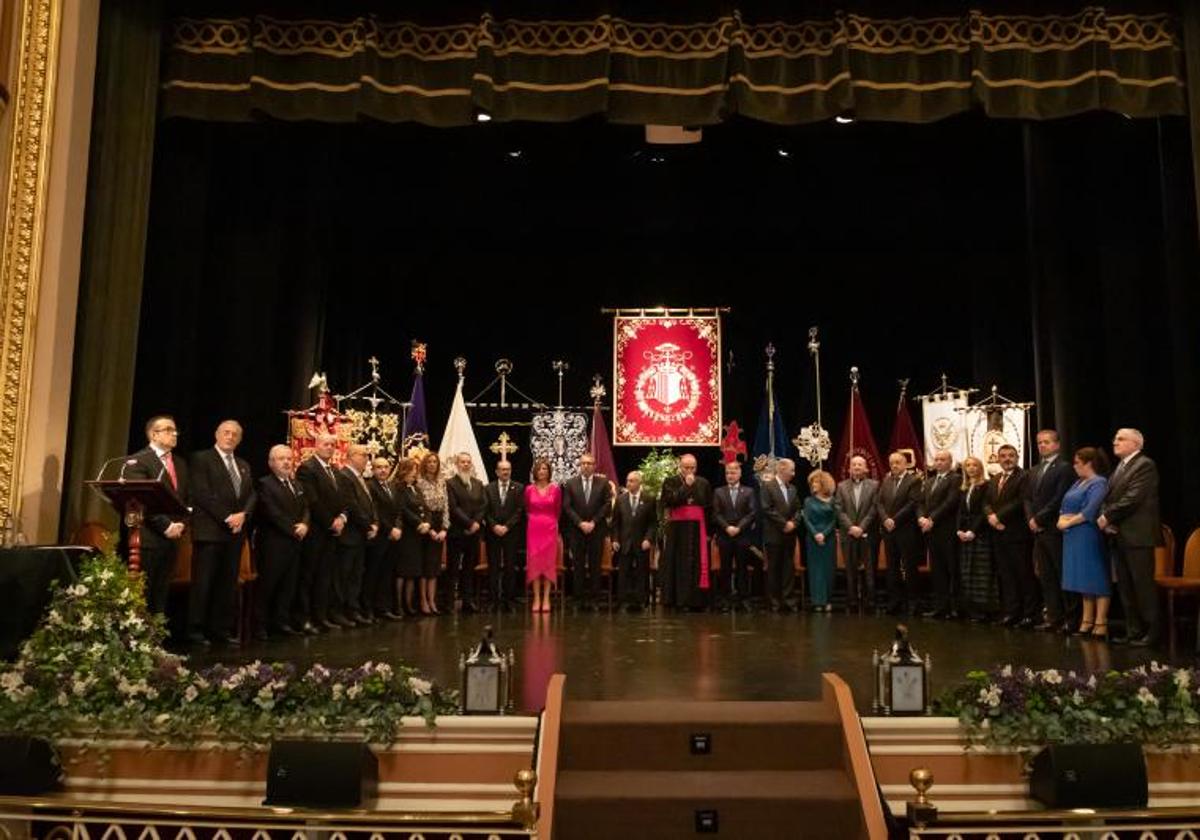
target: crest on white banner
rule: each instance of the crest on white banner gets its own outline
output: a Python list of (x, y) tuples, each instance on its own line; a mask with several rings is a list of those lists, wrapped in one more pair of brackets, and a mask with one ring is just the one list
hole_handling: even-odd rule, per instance
[(1025, 468), (1026, 409), (1019, 407), (974, 406), (962, 412), (965, 423), (969, 454), (980, 459), (989, 475), (998, 470), (998, 449), (1004, 445), (1014, 446), (1018, 453), (1018, 465)]
[(472, 457), (472, 474), (486, 485), (488, 481), (487, 473), (472, 426), (463, 395), (463, 371), (465, 367), (465, 361), (460, 358), (455, 360), (455, 364), (459, 371), (459, 379), (451, 409), (438, 451), (444, 477), (452, 476), (456, 471), (454, 460), (459, 453), (465, 452)]
[(955, 463), (961, 463), (969, 453), (967, 426), (965, 413), (968, 407), (968, 389), (948, 389), (944, 392), (939, 390), (921, 397), (925, 463), (932, 463), (936, 452), (943, 450), (950, 452)]

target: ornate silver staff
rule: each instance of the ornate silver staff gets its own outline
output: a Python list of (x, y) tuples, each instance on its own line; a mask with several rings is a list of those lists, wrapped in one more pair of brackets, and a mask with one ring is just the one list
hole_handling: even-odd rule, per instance
[(805, 458), (812, 466), (817, 467), (830, 456), (831, 442), (828, 431), (821, 425), (821, 400), (818, 328), (814, 326), (809, 329), (809, 339), (807, 347), (814, 361), (817, 415), (817, 421), (803, 428), (798, 436), (792, 441), (801, 457)]

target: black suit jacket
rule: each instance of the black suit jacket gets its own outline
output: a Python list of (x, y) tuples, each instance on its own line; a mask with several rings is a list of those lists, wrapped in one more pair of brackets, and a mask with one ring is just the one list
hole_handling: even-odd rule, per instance
[(738, 484), (736, 499), (731, 499), (729, 485), (712, 488), (712, 517), (717, 529), (717, 536), (724, 539), (731, 539), (725, 532), (725, 527), (734, 526), (740, 528), (739, 533), (734, 539), (741, 543), (749, 543), (752, 530), (757, 518), (754, 490), (750, 487)]
[(1125, 548), (1147, 548), (1162, 544), (1162, 535), (1159, 514), (1158, 489), (1159, 480), (1156, 465), (1148, 456), (1138, 452), (1125, 467), (1111, 476), (1107, 494), (1100, 511), (1117, 530), (1117, 542)]
[(192, 520), (192, 540), (198, 542), (227, 542), (236, 538), (224, 521), (231, 514), (245, 512), (247, 520), (241, 534), (248, 533), (256, 502), (256, 496), (249, 466), (243, 459), (235, 457), (236, 467), (241, 477), (239, 492), (235, 492), (233, 484), (224, 460), (214, 447), (193, 453), (190, 463), (190, 494), (194, 506)]
[(995, 531), (997, 538), (1006, 542), (1018, 542), (1030, 540), (1031, 536), (1025, 517), (1024, 502), (1028, 477), (1027, 472), (1016, 466), (1001, 490), (999, 481), (1003, 474), (998, 474), (989, 479), (988, 492), (984, 505), (985, 514), (994, 514), (1006, 528), (1002, 531)]
[(450, 523), (447, 536), (464, 536), (472, 523), (479, 523), (481, 531), (475, 532), (481, 536), (486, 512), (486, 504), (485, 487), (479, 479), (471, 477), (469, 487), (464, 485), (459, 477), (456, 475), (446, 480), (446, 485)]
[(933, 520), (933, 527), (930, 533), (945, 534), (954, 532), (957, 528), (957, 513), (960, 502), (960, 489), (962, 478), (959, 473), (951, 471), (939, 481), (935, 475), (927, 477), (921, 485), (921, 495), (918, 504), (918, 517), (927, 517)]
[(379, 528), (375, 538), (376, 542), (390, 540), (390, 530), (395, 527), (402, 527), (400, 515), (400, 488), (389, 483), (385, 488), (384, 483), (373, 476), (365, 481), (373, 503)]
[(523, 521), (525, 516), (524, 499), (524, 484), (510, 480), (507, 487), (507, 493), (502, 500), (499, 495), (500, 481), (490, 482), (485, 488), (486, 503), (485, 510), (485, 524), (489, 535), (494, 536), (491, 532), (491, 526), (502, 525), (506, 527), (510, 536)]
[(1064, 495), (1075, 481), (1076, 476), (1070, 463), (1061, 454), (1056, 456), (1051, 464), (1043, 469), (1043, 463), (1029, 469), (1024, 507), (1025, 520), (1034, 519), (1040, 528), (1057, 533), (1056, 525)]
[(367, 533), (372, 525), (379, 522), (370, 492), (365, 486), (365, 482), (357, 479), (352, 466), (345, 465), (336, 473), (343, 506), (347, 517), (346, 524), (340, 536), (341, 545), (352, 547), (364, 545), (367, 538)]
[(571, 532), (578, 533), (578, 524), (590, 520), (595, 526), (591, 536), (602, 536), (608, 532), (611, 516), (611, 489), (607, 477), (594, 473), (589, 499), (584, 500), (582, 477), (577, 475), (566, 482), (563, 486), (563, 517), (571, 527)]
[(956, 530), (969, 531), (975, 534), (977, 538), (986, 538), (992, 530), (987, 522), (985, 507), (989, 493), (989, 484), (985, 483), (970, 490), (960, 490), (961, 500), (957, 516), (958, 522)]
[[(171, 488), (170, 479), (166, 472), (162, 461), (151, 447), (147, 447), (129, 456), (137, 463), (126, 465), (123, 474), (125, 478), (139, 480), (159, 480)], [(142, 538), (149, 548), (161, 547), (177, 541), (168, 540), (163, 534), (173, 520), (169, 517), (158, 515), (146, 516), (141, 532)], [(184, 505), (190, 505), (189, 474), (186, 459), (174, 451), (172, 455), (178, 484), (173, 490), (175, 494)]]
[[(763, 514), (764, 532), (764, 542), (768, 545), (777, 545), (782, 544), (802, 533), (803, 523), (801, 515), (802, 507), (801, 494), (795, 486), (789, 485), (787, 499), (775, 478), (763, 482), (760, 495), (760, 506)], [(787, 521), (795, 522), (796, 528), (789, 534), (783, 530)]]
[(303, 461), (296, 471), (297, 480), (303, 488), (309, 507), (312, 529), (328, 535), (335, 519), (345, 511), (341, 490), (336, 477), (337, 471), (331, 466), (333, 476), (329, 475), (314, 456)]
[(881, 480), (877, 500), (877, 514), (881, 525), (888, 517), (894, 520), (896, 531), (915, 524), (918, 506), (921, 496), (921, 484), (919, 478), (911, 472), (902, 473), (898, 481), (890, 472)]
[(256, 539), (260, 547), (276, 543), (299, 544), (294, 532), (295, 525), (300, 523), (309, 524), (309, 516), (307, 499), (299, 482), (292, 481), (294, 493), (289, 491), (283, 481), (271, 473), (259, 479), (258, 483), (255, 528)]
[(629, 554), (642, 551), (641, 544), (644, 540), (653, 540), (657, 524), (657, 507), (655, 497), (643, 491), (639, 495), (639, 504), (636, 513), (632, 511), (631, 495), (624, 490), (618, 497), (613, 511), (612, 528), (612, 537), (619, 547), (619, 554)]

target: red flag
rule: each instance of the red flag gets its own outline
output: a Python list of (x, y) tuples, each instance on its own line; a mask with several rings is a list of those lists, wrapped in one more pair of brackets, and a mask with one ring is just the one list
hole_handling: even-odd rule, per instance
[(622, 477), (618, 475), (609, 439), (609, 434), (598, 402), (594, 408), (592, 423), (590, 450), (595, 460), (595, 468), (596, 472), (603, 475), (618, 488), (623, 485)]
[(861, 456), (866, 459), (869, 477), (880, 479), (885, 472), (857, 386), (852, 384), (850, 394), (850, 403), (843, 432), (832, 465), (839, 480), (847, 478), (849, 474), (849, 463), (852, 457)]
[(898, 402), (896, 416), (889, 445), (889, 452), (902, 452), (908, 456), (910, 468), (923, 469), (923, 450), (906, 404), (906, 391), (902, 388)]

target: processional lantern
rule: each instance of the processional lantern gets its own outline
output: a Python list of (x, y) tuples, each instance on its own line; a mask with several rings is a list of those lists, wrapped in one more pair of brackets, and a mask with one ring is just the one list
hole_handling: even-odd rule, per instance
[(493, 640), (493, 629), (490, 625), (484, 628), (484, 636), (474, 648), (461, 654), (459, 664), (461, 679), (460, 712), (467, 715), (502, 714), (513, 711), (512, 687), (515, 656), (511, 648), (505, 653), (499, 653)]
[(932, 712), (931, 675), (932, 662), (928, 655), (922, 658), (908, 641), (908, 627), (897, 624), (895, 638), (889, 650), (881, 655), (877, 649), (872, 651), (872, 664), (874, 677), (873, 710), (875, 714), (896, 715), (926, 715)]

